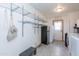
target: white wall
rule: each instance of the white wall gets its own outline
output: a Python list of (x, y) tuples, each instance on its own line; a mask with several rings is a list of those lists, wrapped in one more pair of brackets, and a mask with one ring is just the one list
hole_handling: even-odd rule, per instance
[[(9, 55), (14, 56), (21, 54), (20, 53), (32, 46), (35, 47), (37, 47), (41, 42), (41, 32), (40, 31), (42, 30), (38, 29), (34, 29), (34, 25), (30, 24), (24, 24), (24, 37), (22, 37), (22, 24), (18, 22), (21, 21), (22, 21), (22, 15), (17, 13), (13, 12), (13, 17), (14, 23), (18, 30), (18, 34), (16, 38), (13, 40), (9, 42), (7, 39), (8, 30), (10, 25), (10, 10), (8, 10), (4, 8), (0, 8), (0, 20), (1, 18), (0, 23), (0, 34), (1, 32), (0, 37), (0, 55), (6, 55), (7, 57), (7, 55), (11, 56)], [(26, 21), (26, 20), (30, 21), (34, 21), (32, 20), (34, 19), (27, 17), (26, 16), (24, 20)], [(30, 10), (29, 8), (28, 10)]]
[(53, 41), (53, 28), (52, 24), (53, 26), (52, 21), (50, 18), (46, 18), (49, 20), (47, 20), (49, 29), (50, 34), (49, 32), (49, 43), (52, 43)]

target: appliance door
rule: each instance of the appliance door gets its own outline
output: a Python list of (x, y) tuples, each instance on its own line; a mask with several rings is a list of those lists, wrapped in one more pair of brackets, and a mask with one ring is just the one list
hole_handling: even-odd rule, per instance
[(44, 44), (48, 44), (47, 35), (47, 26), (42, 26), (41, 29), (41, 42)]

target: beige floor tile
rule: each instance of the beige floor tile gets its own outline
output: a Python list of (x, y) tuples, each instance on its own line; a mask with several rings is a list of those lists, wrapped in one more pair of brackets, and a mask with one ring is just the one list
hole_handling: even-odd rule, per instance
[(69, 51), (67, 47), (64, 46), (64, 42), (60, 41), (56, 41), (51, 44), (47, 45), (42, 44), (41, 46), (37, 48), (37, 52), (36, 56), (69, 56), (69, 52), (67, 51)]

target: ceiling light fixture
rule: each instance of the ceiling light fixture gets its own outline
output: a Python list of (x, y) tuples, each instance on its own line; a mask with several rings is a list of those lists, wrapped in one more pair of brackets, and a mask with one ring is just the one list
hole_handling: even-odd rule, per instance
[(60, 4), (58, 4), (55, 10), (55, 12), (62, 12), (64, 9), (62, 5)]
[(63, 11), (63, 8), (57, 8), (56, 11), (59, 12)]

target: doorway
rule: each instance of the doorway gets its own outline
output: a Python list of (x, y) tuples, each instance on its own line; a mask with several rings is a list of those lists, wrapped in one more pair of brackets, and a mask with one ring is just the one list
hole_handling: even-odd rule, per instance
[(54, 34), (54, 40), (63, 41), (63, 20), (54, 20), (53, 22)]

